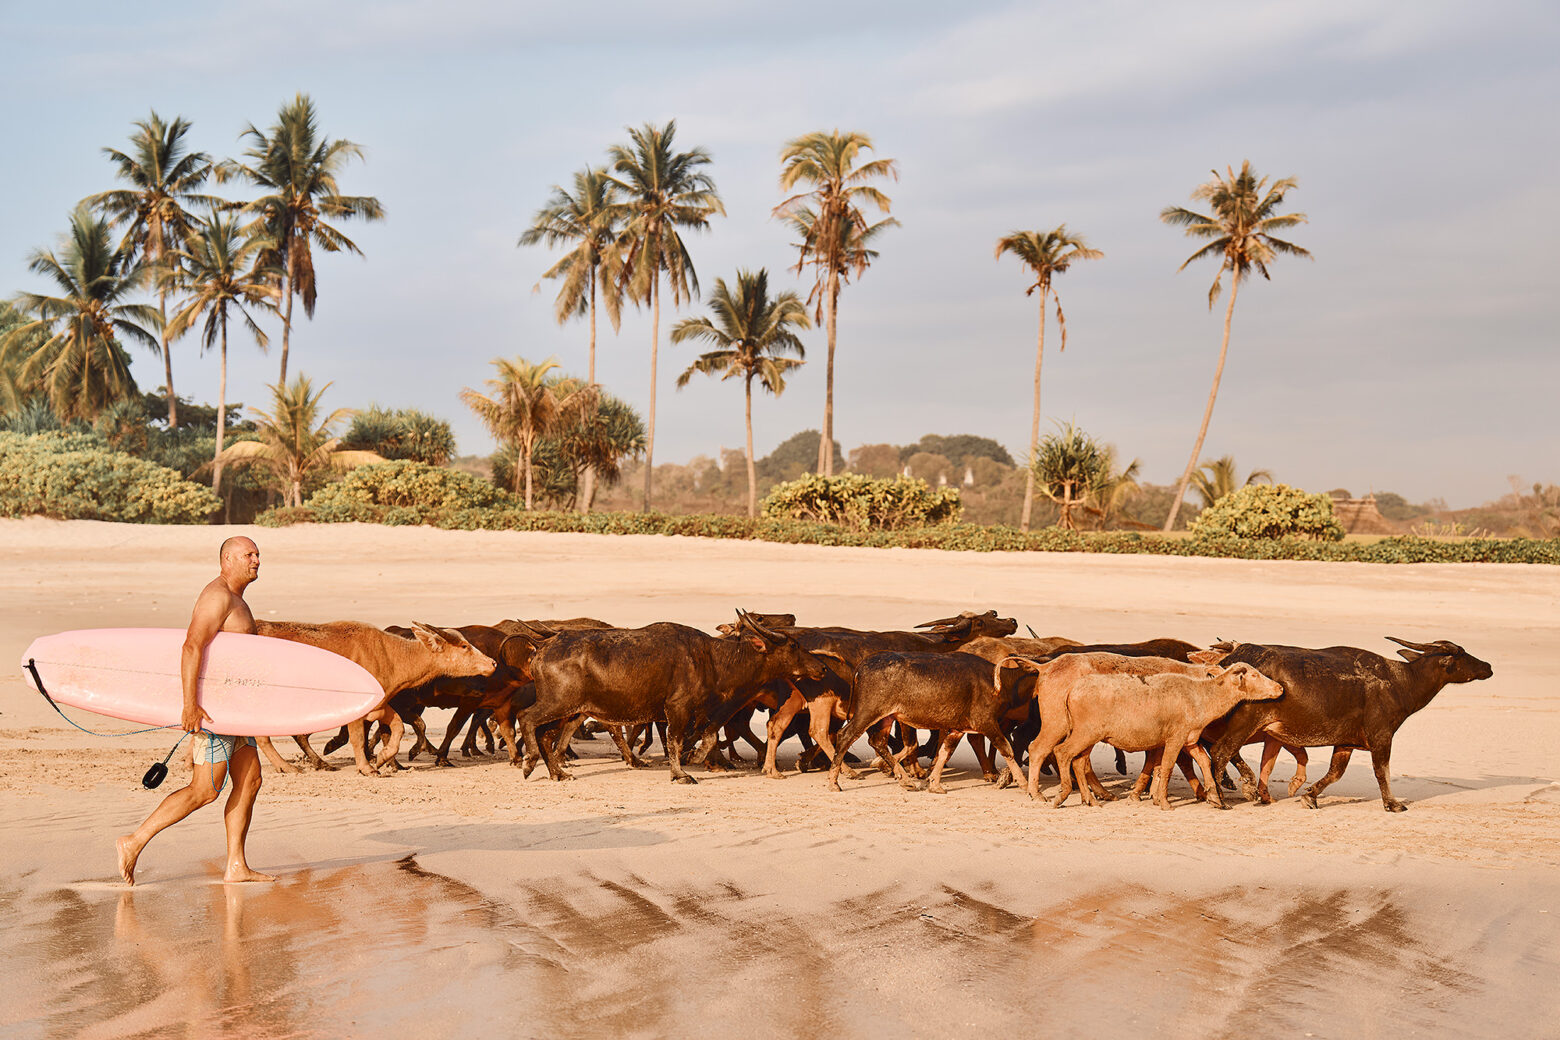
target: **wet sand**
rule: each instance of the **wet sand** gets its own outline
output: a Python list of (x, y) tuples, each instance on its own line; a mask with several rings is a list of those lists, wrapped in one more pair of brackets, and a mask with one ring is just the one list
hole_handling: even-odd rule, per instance
[[(1495, 665), (1491, 681), (1449, 688), (1399, 732), (1392, 780), (1409, 813), (1382, 813), (1368, 759), (1360, 755), (1313, 813), (1293, 799), (1219, 813), (1173, 782), (1174, 813), (1125, 802), (1050, 810), (981, 783), (970, 759), (956, 758), (946, 797), (904, 791), (877, 774), (832, 795), (817, 772), (773, 782), (748, 771), (672, 786), (663, 767), (627, 770), (604, 740), (579, 743), (578, 780), (560, 785), (486, 758), (366, 780), (350, 772), (267, 776), (250, 843), (250, 862), (280, 876), (273, 886), (222, 886), (220, 816), (210, 808), (158, 837), (143, 856), (134, 890), (115, 879), (112, 843), (188, 773), (176, 756), (167, 786), (143, 791), (139, 776), (172, 742), (161, 734), (108, 740), (72, 731), (11, 673), (0, 684), (0, 920), (1, 1034), (12, 1037), (423, 1035), (627, 1036), (854, 1035), (886, 1028), (909, 1036), (1197, 1031), (1217, 1036), (1551, 1036), (1560, 1004), (1551, 984), (1560, 968), (1560, 701), (1549, 660), (1560, 641), (1560, 574), (1535, 567), (1330, 565), (1052, 555), (961, 555), (708, 542), (336, 527), (254, 531), (265, 561), (248, 598), (260, 617), (451, 623), (587, 613), (626, 625), (667, 618), (710, 628), (736, 608), (797, 611), (803, 621), (894, 628), (969, 607), (995, 607), (1044, 633), (1087, 638), (1223, 638), (1391, 649), (1379, 637), (1452, 638)], [(0, 652), (12, 662), (38, 633), (112, 625), (183, 625), (194, 593), (211, 574), (220, 531), (0, 520)], [(1114, 790), (1126, 785), (1100, 753), (1094, 764)]]

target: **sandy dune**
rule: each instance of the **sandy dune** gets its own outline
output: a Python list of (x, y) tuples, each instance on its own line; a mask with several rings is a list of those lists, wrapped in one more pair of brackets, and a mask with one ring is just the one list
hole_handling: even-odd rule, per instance
[[(663, 767), (630, 772), (603, 741), (582, 744), (577, 781), (558, 785), (485, 758), (368, 781), (348, 772), (266, 777), (249, 860), (281, 877), (273, 886), (220, 886), (221, 820), (211, 808), (162, 835), (146, 851), (134, 891), (115, 881), (111, 837), (135, 826), (157, 800), (138, 780), (172, 737), (92, 738), (69, 728), (9, 669), (0, 685), (0, 924), (5, 933), (0, 1033), (8, 1037), (165, 1035), (358, 1036), (382, 1028), (428, 1035), (851, 1036), (886, 1028), (911, 1036), (1199, 1031), (1216, 1036), (1554, 1036), (1560, 963), (1560, 700), (1552, 657), (1560, 642), (1560, 571), (1518, 566), (1381, 566), (1036, 554), (966, 554), (347, 526), (254, 531), (265, 561), (248, 597), (258, 617), (448, 623), (587, 614), (630, 626), (668, 618), (710, 629), (741, 608), (795, 611), (804, 622), (899, 628), (968, 607), (994, 607), (1045, 634), (1105, 640), (1163, 635), (1392, 649), (1381, 637), (1452, 638), (1495, 666), (1491, 681), (1449, 688), (1398, 733), (1393, 787), (1411, 811), (1384, 814), (1365, 755), (1312, 813), (1291, 799), (1219, 813), (1173, 782), (1174, 813), (1126, 803), (1049, 810), (983, 784), (964, 759), (945, 797), (905, 792), (878, 774), (831, 795), (817, 772), (772, 782), (748, 771), (672, 786)], [(14, 663), (38, 633), (126, 625), (183, 626), (225, 531), (33, 520), (0, 522), (0, 657)], [(81, 716), (83, 726), (118, 731), (131, 726)], [(1117, 787), (1107, 754), (1094, 764)]]

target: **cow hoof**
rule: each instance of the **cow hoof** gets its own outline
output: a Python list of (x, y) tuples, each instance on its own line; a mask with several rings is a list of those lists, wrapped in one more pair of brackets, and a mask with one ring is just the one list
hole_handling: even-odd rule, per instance
[(569, 781), (575, 780), (575, 776), (571, 773), (564, 771), (559, 772), (551, 778), (556, 782)]
[(682, 784), (692, 785), (698, 783), (697, 779), (690, 775), (684, 774), (682, 775), (675, 775), (671, 777), (672, 782)]
[(1403, 812), (1407, 810), (1408, 806), (1406, 803), (1394, 799), (1384, 803), (1385, 811), (1393, 813)]
[(1244, 798), (1249, 801), (1256, 800), (1258, 796), (1258, 789), (1256, 785), (1243, 782), (1241, 784), (1241, 792)]
[(435, 767), (444, 768), (454, 768), (452, 763), (448, 758), (442, 757), (437, 757), (433, 763)]
[(1309, 809), (1317, 809), (1318, 805), (1316, 797), (1314, 793), (1308, 791), (1301, 795), (1301, 802)]
[(1116, 800), (1117, 796), (1107, 791), (1101, 791), (1097, 793), (1096, 798), (1100, 801), (1105, 801), (1107, 802)]
[(1293, 798), (1302, 787), (1304, 783), (1303, 779), (1295, 778), (1290, 781), (1288, 785), (1288, 795)]
[(995, 773), (983, 773), (982, 778), (983, 782), (988, 783), (997, 783), (999, 779), (999, 775)]
[(771, 779), (780, 780), (788, 779), (786, 775), (778, 771), (766, 771), (763, 775)]
[(1003, 773), (996, 781), (996, 785), (999, 790), (1014, 786), (1015, 782), (1011, 774)]
[(1173, 806), (1167, 801), (1159, 805), (1161, 810), (1166, 812), (1173, 811)]
[(948, 793), (946, 788), (940, 783), (936, 783), (934, 784), (928, 784), (925, 789), (931, 793), (936, 794), (944, 794)]
[(376, 777), (380, 776), (379, 772), (372, 767), (359, 767), (358, 772), (365, 777)]
[(308, 766), (311, 770), (320, 771), (336, 771), (338, 767), (322, 760), (313, 762), (309, 762)]

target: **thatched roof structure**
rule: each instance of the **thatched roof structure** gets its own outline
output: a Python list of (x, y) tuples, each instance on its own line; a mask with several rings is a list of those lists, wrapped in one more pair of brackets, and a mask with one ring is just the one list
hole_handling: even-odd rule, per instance
[(1334, 512), (1346, 534), (1400, 535), (1408, 533), (1402, 526), (1386, 518), (1379, 512), (1373, 495), (1369, 494), (1363, 498), (1348, 498), (1334, 497), (1333, 502)]

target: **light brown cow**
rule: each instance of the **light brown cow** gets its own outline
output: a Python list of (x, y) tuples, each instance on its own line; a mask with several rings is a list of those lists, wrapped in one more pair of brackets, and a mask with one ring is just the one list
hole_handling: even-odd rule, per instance
[[(431, 681), (438, 676), (474, 676), (491, 674), (496, 663), (469, 643), (459, 632), (413, 622), (415, 638), (402, 638), (363, 622), (341, 621), (318, 624), (256, 620), (256, 634), (313, 645), (351, 659), (370, 672), (385, 690), (385, 697), (362, 721), (389, 721), (392, 746), (398, 746), (402, 729), (399, 716), (385, 704), (389, 697), (405, 689)], [(358, 770), (364, 776), (378, 775), (377, 766), (384, 764), (383, 759), (371, 765), (366, 755), (363, 725), (351, 724), (348, 729)], [(256, 738), (261, 750), (278, 770), (297, 771), (284, 760), (267, 738)], [(312, 766), (324, 766), (304, 735), (294, 736)]]
[[(1018, 669), (1034, 673), (1034, 692), (1042, 727), (1028, 748), (1029, 766), (1027, 790), (1031, 798), (1038, 801), (1040, 767), (1068, 734), (1067, 698), (1077, 682), (1085, 677), (1099, 675), (1124, 675), (1140, 677), (1162, 674), (1177, 674), (1204, 679), (1217, 672), (1216, 667), (1160, 657), (1130, 657), (1109, 653), (1094, 652), (1071, 654), (1044, 660), (1015, 655), (996, 662), (994, 681), (1000, 694), (1004, 683), (1015, 681), (1003, 674), (1008, 669)], [(1087, 786), (1098, 799), (1114, 799), (1103, 787), (1085, 759)], [(1197, 791), (1201, 786), (1188, 769), (1188, 779)]]
[[(1145, 676), (1119, 674), (1086, 676), (1076, 683), (1065, 701), (1068, 735), (1056, 749), (1057, 766), (1061, 784), (1053, 805), (1060, 807), (1071, 792), (1074, 771), (1081, 782), (1084, 774), (1077, 760), (1102, 741), (1127, 751), (1162, 750), (1162, 757), (1154, 775), (1152, 800), (1164, 810), (1172, 809), (1167, 794), (1169, 771), (1182, 748), (1192, 755), (1210, 781), (1213, 775), (1208, 756), (1198, 742), (1203, 728), (1245, 701), (1278, 699), (1284, 688), (1249, 665), (1235, 664), (1206, 678), (1167, 673)], [(1086, 804), (1097, 804), (1085, 783), (1080, 792)], [(1210, 783), (1211, 796), (1218, 802), (1217, 783)]]

